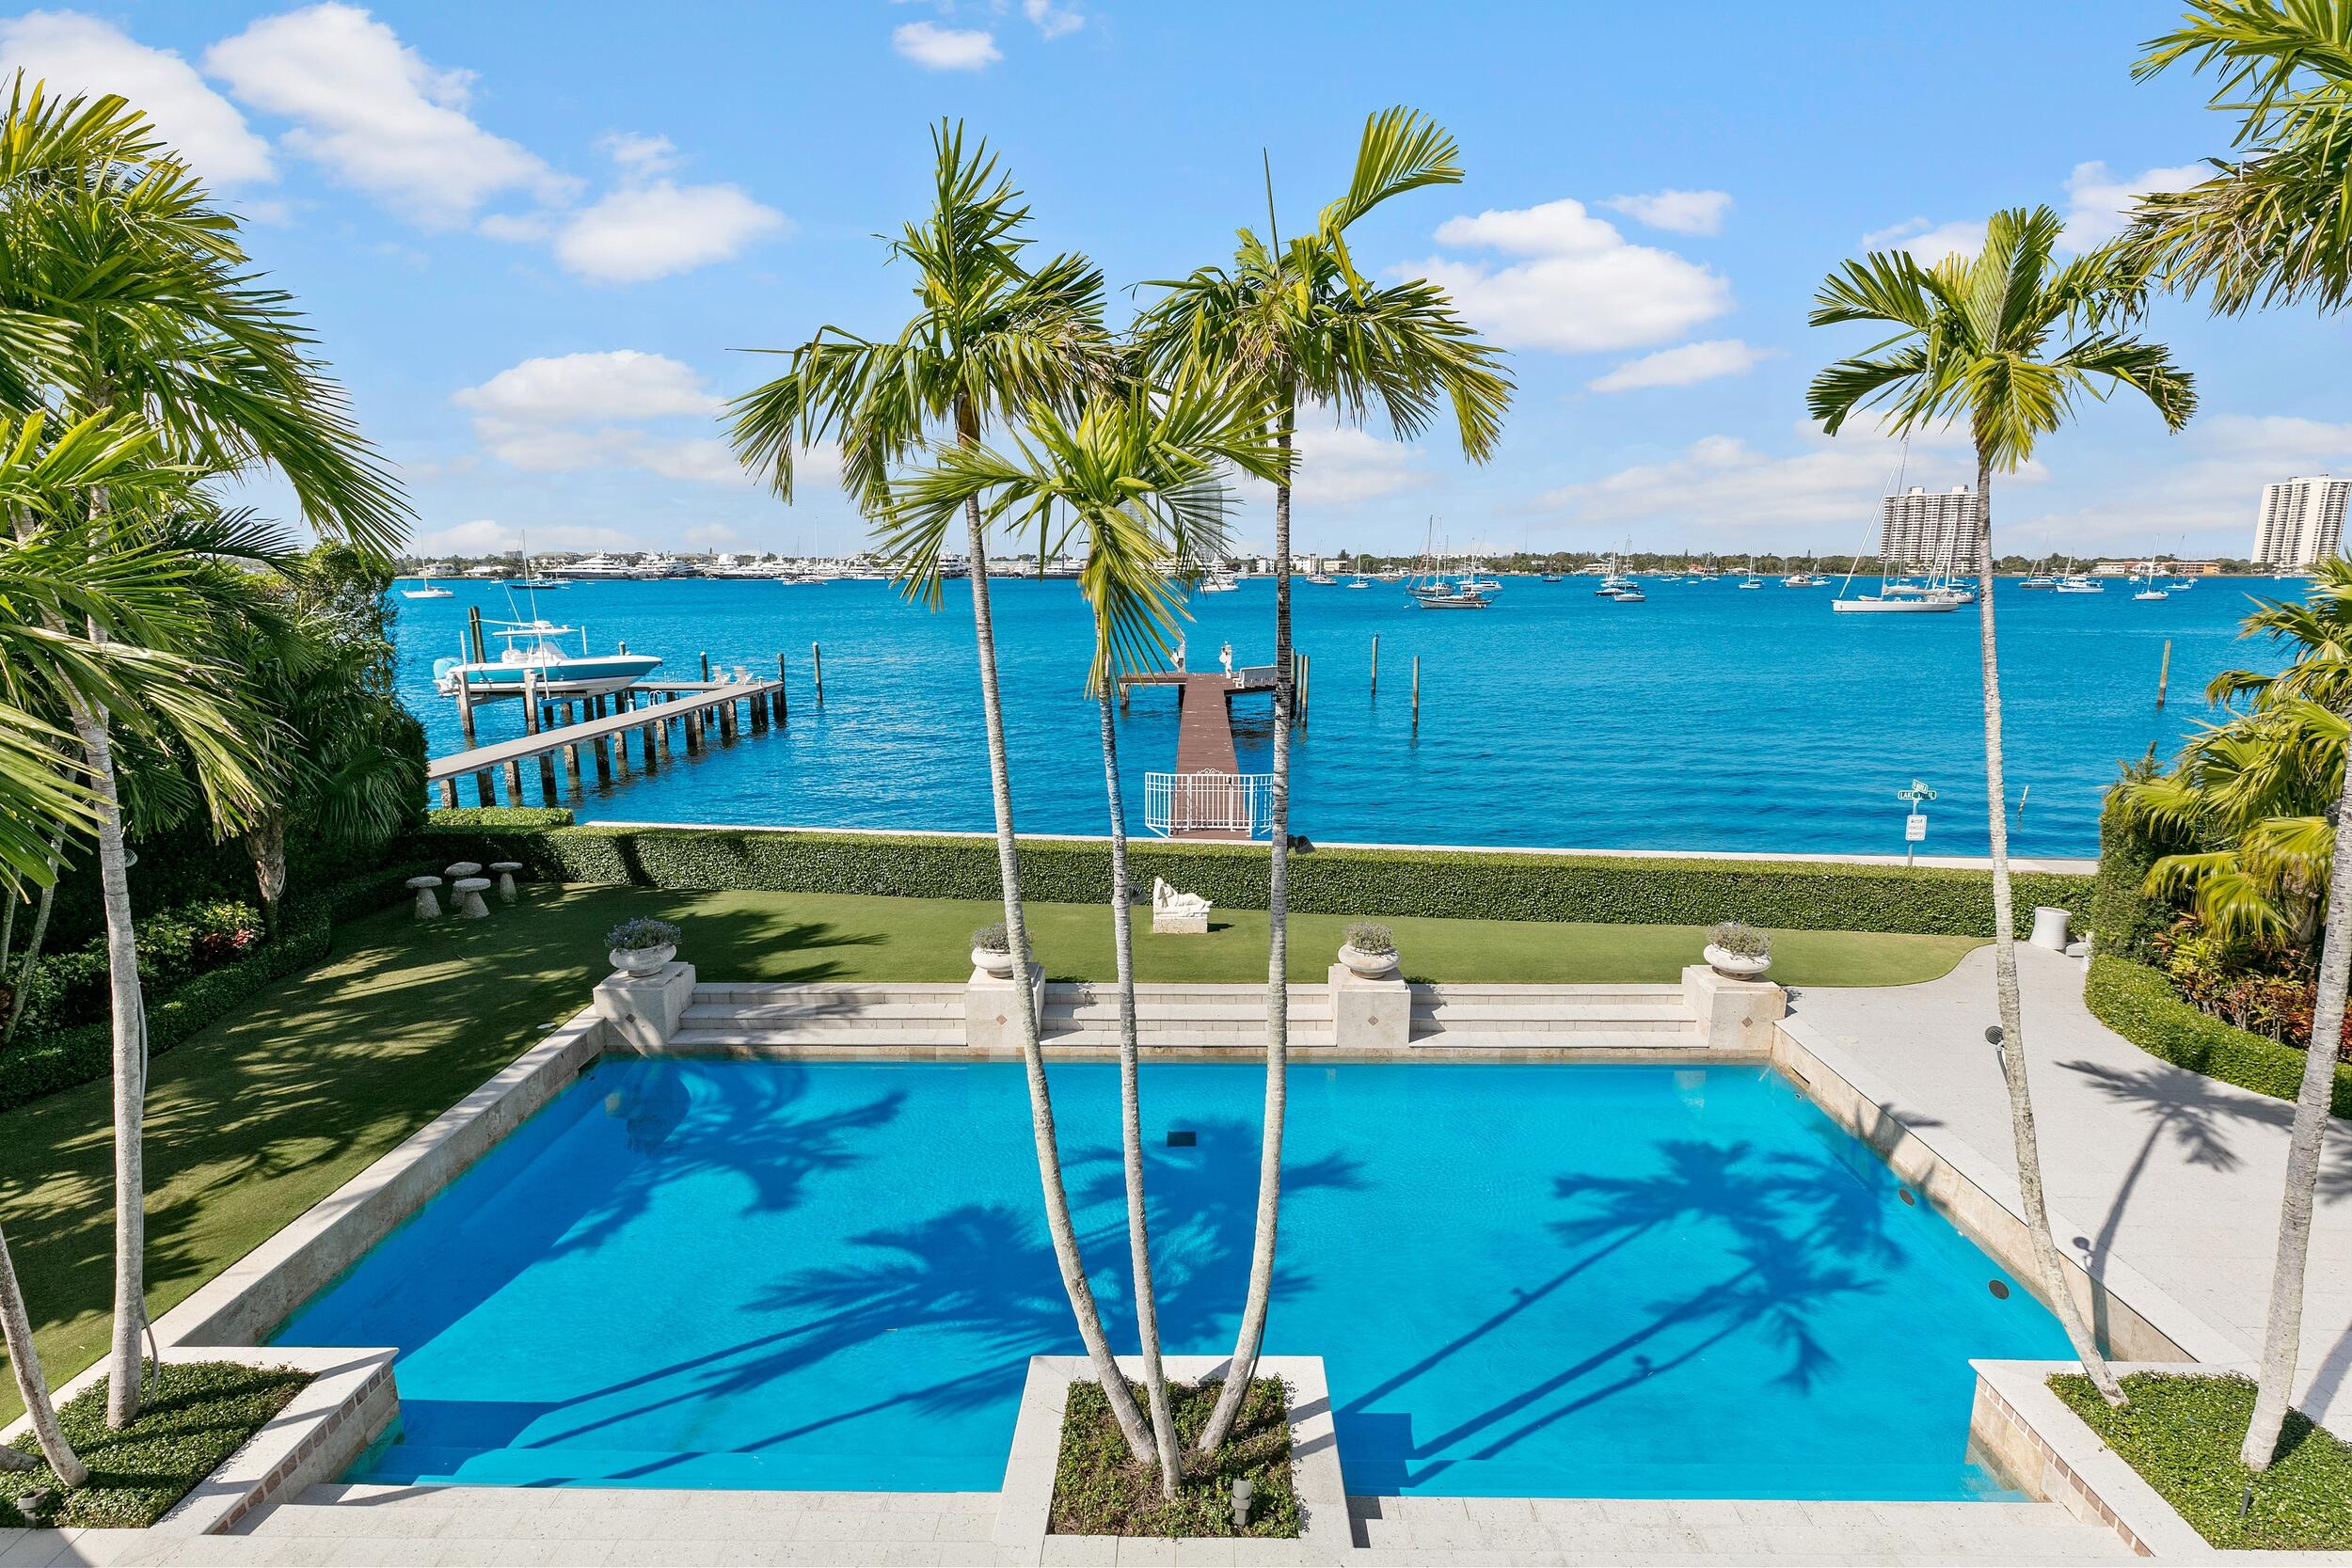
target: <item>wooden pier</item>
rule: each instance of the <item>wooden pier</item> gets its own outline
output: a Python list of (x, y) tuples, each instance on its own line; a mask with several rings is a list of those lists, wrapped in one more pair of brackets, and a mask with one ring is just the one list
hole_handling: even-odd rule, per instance
[[(560, 804), (555, 761), (561, 754), (566, 785), (575, 792), (582, 786), (582, 752), (587, 752), (600, 786), (629, 776), (633, 767), (650, 775), (668, 764), (679, 749), (691, 756), (745, 732), (759, 734), (787, 718), (786, 689), (782, 678), (723, 682), (644, 680), (605, 695), (582, 699), (548, 698), (535, 692), (524, 701), (527, 734), (428, 761), (427, 779), (445, 808), (458, 805), (458, 781), (471, 775), (479, 805), (500, 804), (497, 779), (503, 774), (507, 805), (525, 805), (523, 764), (535, 762), (542, 804)], [(553, 711), (578, 704), (585, 713), (579, 722), (550, 723)], [(633, 765), (628, 743), (632, 736), (638, 738), (640, 755)]]
[(1180, 693), (1180, 711), (1176, 770), (1168, 785), (1165, 822), (1157, 820), (1154, 776), (1147, 774), (1147, 820), (1167, 837), (1247, 843), (1254, 834), (1234, 823), (1248, 820), (1248, 793), (1254, 786), (1240, 772), (1230, 704), (1236, 694), (1270, 694), (1276, 689), (1276, 667), (1269, 665), (1236, 668), (1232, 676), (1216, 672), (1152, 672), (1121, 677), (1119, 701), (1124, 709), (1131, 687), (1175, 687)]

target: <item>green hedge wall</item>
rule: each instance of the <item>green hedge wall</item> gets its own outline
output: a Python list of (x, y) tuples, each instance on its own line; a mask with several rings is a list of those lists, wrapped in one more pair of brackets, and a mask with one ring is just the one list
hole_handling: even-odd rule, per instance
[[(2104, 1023), (2155, 1056), (2208, 1076), (2285, 1101), (2296, 1100), (2306, 1059), (2303, 1052), (2210, 1017), (2181, 998), (2166, 975), (2154, 969), (2119, 957), (2100, 956), (2093, 958), (2085, 990), (2086, 1005)], [(2352, 1117), (2352, 1066), (2338, 1065), (2331, 1106), (2336, 1117)]]
[[(243, 958), (198, 975), (149, 1006), (148, 1023), (151, 1054), (166, 1052), (233, 1010), (270, 983), (320, 960), (329, 953), (333, 926), (405, 898), (405, 879), (419, 869), (405, 863), (397, 868), (369, 874), (288, 904), (278, 932)], [(107, 1021), (24, 1037), (0, 1053), (0, 1111), (108, 1075), (112, 1069), (112, 1028)]]
[[(1322, 848), (1293, 857), (1290, 899), (1295, 911), (1377, 917), (1438, 917), (1705, 925), (1728, 917), (1770, 927), (1991, 936), (1988, 874), (1963, 870), (1785, 862)], [(672, 889), (732, 889), (991, 899), (1000, 896), (994, 843), (985, 838), (548, 825), (525, 811), (437, 812), (408, 848), (418, 861), (517, 860), (542, 879)], [(1143, 887), (1156, 875), (1225, 909), (1263, 909), (1267, 894), (1264, 847), (1152, 843), (1133, 845), (1131, 879)], [(1031, 841), (1022, 847), (1024, 893), (1039, 901), (1097, 903), (1108, 895), (1108, 847), (1100, 841)], [(2014, 879), (2021, 922), (2037, 903), (2085, 909), (2090, 877), (2032, 873)]]

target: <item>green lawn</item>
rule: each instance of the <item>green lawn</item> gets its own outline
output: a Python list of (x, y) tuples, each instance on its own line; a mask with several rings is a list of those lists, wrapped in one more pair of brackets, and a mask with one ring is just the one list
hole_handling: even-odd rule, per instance
[[(417, 925), (397, 910), (339, 928), (329, 959), (262, 992), (238, 1014), (154, 1059), (148, 1121), (151, 1310), (160, 1313), (455, 1101), (584, 1002), (606, 966), (601, 934), (628, 913), (660, 914), (686, 927), (684, 952), (707, 978), (962, 980), (970, 930), (1002, 913), (983, 903), (740, 893), (667, 894), (619, 889), (540, 890), (486, 922)], [(110, 1152), (106, 1085), (87, 1085), (0, 1115), (0, 1212), (53, 1378), (80, 1370), (103, 1350), (111, 1270)], [(1406, 920), (1391, 922), (1414, 979), (1581, 983), (1669, 981), (1698, 954), (1699, 932), (1690, 927)], [(1823, 932), (1776, 933), (1774, 977), (1794, 986), (1916, 983), (1948, 972), (1972, 939)], [(1250, 982), (1264, 977), (1264, 914), (1217, 914), (1207, 937), (1138, 937), (1142, 979)], [(1030, 911), (1041, 957), (1055, 977), (1112, 978), (1108, 913), (1093, 907), (1037, 905)], [(1320, 981), (1347, 921), (1311, 914), (1293, 919), (1292, 978)], [(0, 1420), (17, 1410), (12, 1380), (0, 1392)]]

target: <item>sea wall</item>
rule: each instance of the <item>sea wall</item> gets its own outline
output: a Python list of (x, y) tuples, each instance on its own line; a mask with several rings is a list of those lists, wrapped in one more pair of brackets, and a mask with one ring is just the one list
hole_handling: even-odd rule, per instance
[[(1350, 915), (1699, 925), (1732, 917), (1765, 927), (1991, 936), (1990, 873), (1977, 869), (1778, 859), (1351, 847), (1318, 847), (1293, 855), (1288, 902), (1295, 911)], [(418, 859), (518, 860), (537, 878), (574, 882), (689, 890), (751, 890), (984, 899), (1001, 896), (994, 842), (985, 835), (939, 835), (572, 823), (560, 808), (435, 811), (409, 847)], [(1228, 910), (1266, 907), (1266, 847), (1145, 841), (1131, 846), (1131, 882), (1144, 889), (1157, 877)], [(1109, 855), (1104, 840), (1025, 837), (1020, 853), (1025, 895), (1034, 900), (1091, 904), (1107, 897)], [(2038, 903), (2084, 910), (2092, 879), (2088, 874), (2024, 870), (2013, 879), (2021, 926)]]

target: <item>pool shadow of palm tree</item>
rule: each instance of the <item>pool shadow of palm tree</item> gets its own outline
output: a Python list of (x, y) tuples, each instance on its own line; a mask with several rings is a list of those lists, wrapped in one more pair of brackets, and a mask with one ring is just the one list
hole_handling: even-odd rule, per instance
[[(1661, 1168), (1639, 1177), (1572, 1173), (1555, 1179), (1555, 1197), (1582, 1211), (1549, 1225), (1556, 1241), (1578, 1254), (1568, 1267), (1386, 1386), (1397, 1389), (1503, 1326), (1611, 1253), (1661, 1233), (1687, 1238), (1701, 1226), (1728, 1233), (1723, 1251), (1735, 1266), (1724, 1275), (1644, 1305), (1642, 1322), (1566, 1365), (1390, 1458), (1397, 1481), (1418, 1485), (1460, 1462), (1492, 1460), (1522, 1442), (1642, 1383), (1690, 1365), (1718, 1345), (1755, 1333), (1787, 1357), (1773, 1383), (1803, 1392), (1837, 1360), (1813, 1321), (1821, 1307), (1840, 1298), (1877, 1291), (1876, 1268), (1903, 1256), (1903, 1247), (1883, 1224), (1895, 1181), (1880, 1165), (1860, 1170), (1831, 1153), (1757, 1155), (1751, 1144), (1667, 1139), (1656, 1146)], [(1369, 1397), (1347, 1405), (1362, 1420)]]

